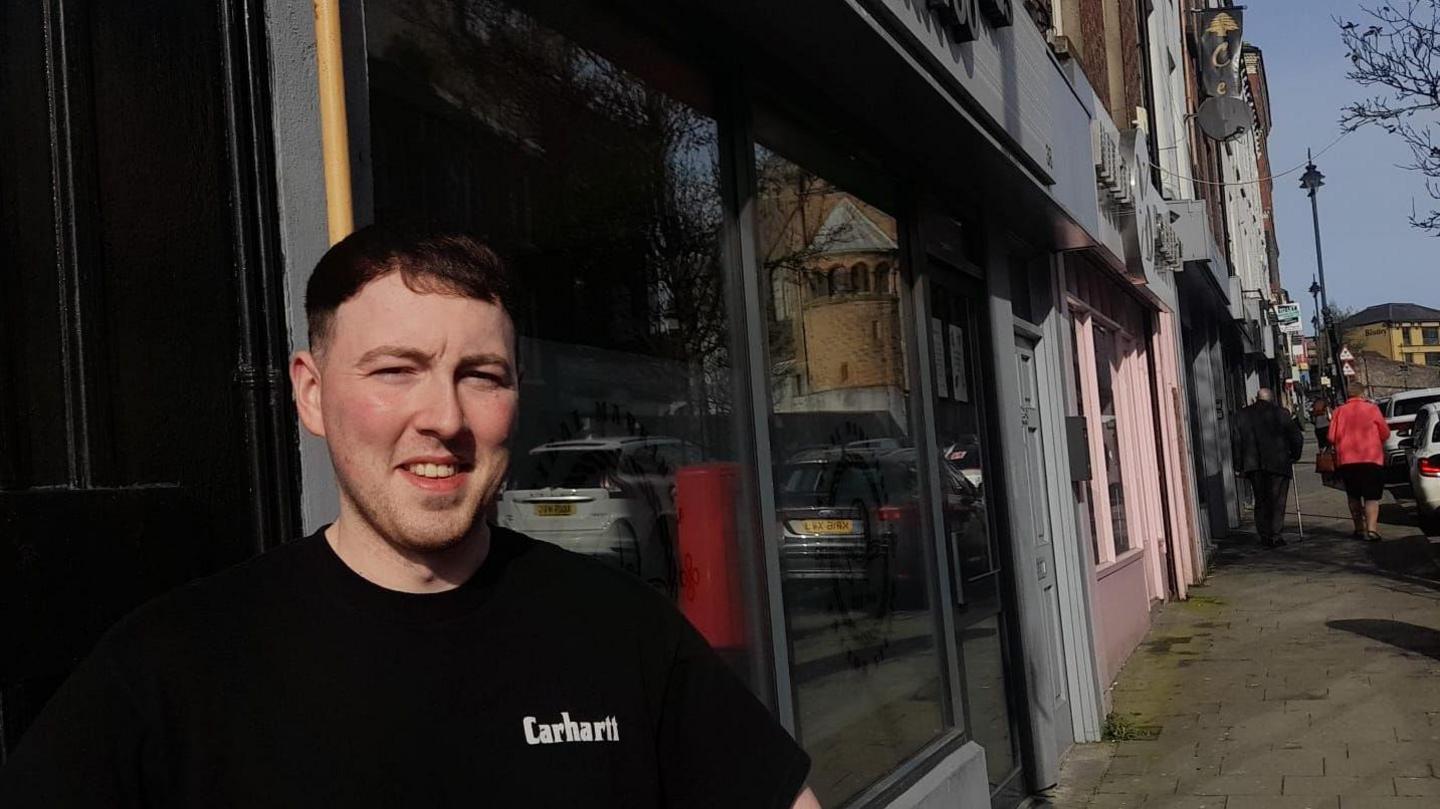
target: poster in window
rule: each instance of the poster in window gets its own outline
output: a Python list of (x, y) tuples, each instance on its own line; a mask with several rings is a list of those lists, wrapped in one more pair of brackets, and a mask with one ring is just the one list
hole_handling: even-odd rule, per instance
[(949, 382), (946, 371), (944, 325), (939, 318), (931, 318), (931, 345), (934, 374), (934, 378), (938, 396), (942, 398), (948, 398), (950, 389)]
[(965, 357), (965, 347), (964, 332), (961, 327), (952, 324), (948, 326), (949, 332), (949, 348), (951, 359), (951, 385), (954, 397), (958, 402), (970, 402)]

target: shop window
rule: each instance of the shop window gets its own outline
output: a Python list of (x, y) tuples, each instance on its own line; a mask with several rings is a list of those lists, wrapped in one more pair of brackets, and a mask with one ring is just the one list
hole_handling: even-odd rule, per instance
[[(792, 643), (792, 671), (800, 740), (815, 760), (810, 782), (825, 806), (837, 806), (908, 758), (943, 730), (945, 690), (928, 590), (922, 514), (927, 498), (921, 493), (899, 301), (899, 295), (812, 302), (787, 321), (769, 310), (768, 354), (772, 369), (771, 454), (773, 458), (785, 613)], [(775, 152), (756, 147), (756, 242), (766, 289), (784, 288), (836, 253), (893, 263), (898, 255), (896, 220), (889, 214)], [(844, 338), (877, 319), (886, 340), (879, 346)], [(803, 377), (799, 387), (779, 385), (779, 377), (794, 370)]]
[(1422, 337), (1422, 344), (1428, 346), (1440, 345), (1440, 328), (1434, 327), (1424, 327), (1421, 329)]
[[(664, 92), (530, 14), (494, 0), (367, 0), (365, 11), (376, 220), (419, 220), (482, 234), (515, 269), (521, 286), (514, 303), (522, 368), (521, 409), (509, 479), (496, 510), (500, 524), (628, 570), (672, 598), (679, 592), (677, 556), (694, 542), (729, 543), (733, 560), (720, 574), (738, 592), (754, 592), (752, 546), (734, 528), (754, 523), (737, 509), (748, 471), (737, 465), (736, 376), (730, 353), (740, 327), (732, 317), (722, 260), (719, 135), (701, 82), (667, 66)], [(745, 631), (729, 625), (698, 627), (718, 650), (743, 660)], [(763, 666), (736, 665), (756, 685)], [(779, 303), (784, 313), (801, 307), (792, 295)], [(685, 522), (679, 502), (706, 522)]]
[(1440, 353), (1432, 352), (1425, 355), (1425, 365), (1433, 367), (1440, 367)]
[(1099, 396), (1099, 410), (1097, 414), (1104, 450), (1104, 469), (1095, 472), (1103, 472), (1104, 490), (1109, 502), (1114, 554), (1118, 556), (1131, 548), (1126, 511), (1126, 498), (1123, 483), (1120, 430), (1118, 417), (1115, 379), (1121, 359), (1119, 343), (1111, 330), (1096, 325), (1094, 329), (1094, 347), (1097, 389)]

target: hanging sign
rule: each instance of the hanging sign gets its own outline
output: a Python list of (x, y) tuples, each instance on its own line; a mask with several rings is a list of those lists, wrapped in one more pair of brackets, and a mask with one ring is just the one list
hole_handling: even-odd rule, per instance
[(1299, 303), (1282, 303), (1275, 306), (1276, 318), (1281, 332), (1289, 334), (1301, 334), (1303, 330)]
[(1241, 93), (1238, 83), (1238, 70), (1241, 54), (1243, 13), (1240, 9), (1231, 7), (1223, 9), (1210, 9), (1199, 13), (1201, 85), (1206, 95), (1212, 97), (1240, 97)]

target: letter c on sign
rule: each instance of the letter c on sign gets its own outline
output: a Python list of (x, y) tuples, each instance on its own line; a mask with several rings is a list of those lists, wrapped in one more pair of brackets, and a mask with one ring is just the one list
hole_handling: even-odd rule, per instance
[(537, 745), (542, 743), (540, 738), (536, 735), (533, 729), (536, 724), (536, 718), (532, 716), (528, 716), (523, 718), (523, 726), (527, 744), (532, 745)]

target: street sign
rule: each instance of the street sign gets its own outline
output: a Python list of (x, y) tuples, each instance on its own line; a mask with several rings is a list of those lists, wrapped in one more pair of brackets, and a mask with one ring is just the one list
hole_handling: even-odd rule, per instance
[(1300, 334), (1304, 331), (1299, 304), (1293, 303), (1282, 303), (1276, 305), (1275, 310), (1277, 322), (1282, 333), (1293, 334)]
[(1342, 370), (1345, 377), (1352, 377), (1356, 375), (1356, 371), (1348, 361), (1344, 363)]
[(1339, 359), (1343, 362), (1349, 362), (1354, 360), (1354, 356), (1347, 346), (1343, 347), (1339, 355)]

